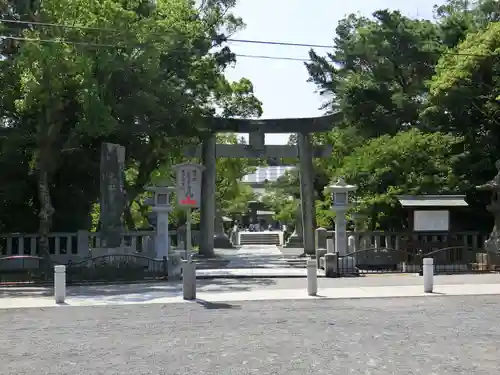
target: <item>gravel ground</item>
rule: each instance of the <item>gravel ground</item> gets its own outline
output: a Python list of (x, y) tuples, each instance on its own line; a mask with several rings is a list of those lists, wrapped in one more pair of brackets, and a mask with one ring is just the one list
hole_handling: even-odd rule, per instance
[(452, 374), (498, 374), (500, 332), (499, 297), (445, 297), (441, 298), (415, 298), (348, 300), (247, 302), (230, 305), (201, 303), (170, 305), (142, 305), (91, 307), (67, 307), (0, 311), (2, 354), (0, 369), (2, 375), (45, 374), (116, 374), (145, 375), (171, 374), (202, 375), (282, 374), (293, 375), (316, 374), (366, 374), (370, 375), (407, 374), (441, 375)]

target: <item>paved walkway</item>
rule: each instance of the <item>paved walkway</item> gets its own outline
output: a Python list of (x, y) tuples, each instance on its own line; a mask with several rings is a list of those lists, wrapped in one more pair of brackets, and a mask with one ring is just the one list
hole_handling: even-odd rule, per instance
[[(227, 292), (216, 288), (212, 290), (205, 288), (197, 293), (198, 300), (210, 302), (255, 301), (321, 299), (348, 299), (371, 298), (406, 297), (464, 296), (473, 295), (500, 295), (500, 284), (476, 284), (436, 285), (433, 293), (423, 293), (423, 285), (391, 286), (372, 286), (333, 288), (319, 288), (317, 296), (308, 296), (306, 289), (306, 279), (304, 283), (303, 288), (289, 289), (262, 289)], [(157, 304), (190, 303), (182, 299), (182, 292), (180, 288), (173, 288), (157, 286), (145, 291), (125, 293), (116, 291), (111, 286), (108, 292), (106, 287), (102, 287), (95, 292), (82, 287), (79, 292), (74, 292), (67, 297), (65, 305), (76, 306), (127, 305), (132, 304)], [(8, 297), (0, 299), (0, 309), (37, 307), (39, 308), (56, 306), (53, 297), (44, 295), (37, 297)]]
[(224, 257), (230, 261), (226, 268), (234, 268), (238, 269), (247, 268), (288, 268), (289, 266), (285, 259), (283, 254), (276, 245), (245, 245), (238, 249), (231, 252), (225, 252)]
[[(305, 268), (294, 268), (279, 248), (274, 245), (245, 245), (238, 249), (225, 250), (223, 249), (217, 249), (217, 254), (220, 259), (228, 260), (228, 264), (222, 268), (213, 268), (205, 267), (197, 270), (197, 278), (222, 278), (265, 277), (302, 277), (306, 276), (307, 272)], [(324, 272), (318, 269), (318, 276), (324, 276)]]

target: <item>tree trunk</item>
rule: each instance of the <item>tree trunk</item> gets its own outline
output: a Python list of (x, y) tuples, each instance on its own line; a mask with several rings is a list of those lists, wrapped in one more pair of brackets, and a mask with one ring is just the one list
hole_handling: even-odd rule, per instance
[(135, 230), (136, 228), (132, 214), (131, 209), (131, 207), (133, 203), (133, 201), (129, 201), (126, 205), (123, 213), (124, 217), (125, 224), (127, 228), (127, 230)]
[(46, 259), (46, 263), (48, 267), (52, 268), (52, 261), (49, 248), (49, 235), (52, 223), (52, 217), (54, 213), (54, 209), (52, 205), (50, 194), (50, 177), (48, 172), (39, 162), (38, 177), (38, 190), (40, 210), (39, 213), (40, 220), (39, 225), (39, 234), (40, 238), (39, 243), (39, 254)]
[(143, 192), (146, 185), (149, 181), (151, 175), (157, 166), (156, 162), (140, 162), (138, 169), (138, 175), (133, 185), (129, 185), (125, 180), (126, 199), (126, 203), (124, 211), (124, 218), (125, 224), (128, 230), (132, 230), (136, 229), (135, 223), (131, 212), (132, 206), (135, 201), (141, 192)]

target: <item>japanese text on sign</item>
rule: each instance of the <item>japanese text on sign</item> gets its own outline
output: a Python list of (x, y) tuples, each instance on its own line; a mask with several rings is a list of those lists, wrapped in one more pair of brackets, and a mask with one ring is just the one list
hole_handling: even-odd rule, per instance
[(198, 168), (194, 168), (191, 166), (185, 166), (178, 169), (177, 180), (177, 190), (178, 202), (180, 206), (191, 207), (199, 207), (200, 201), (201, 173)]

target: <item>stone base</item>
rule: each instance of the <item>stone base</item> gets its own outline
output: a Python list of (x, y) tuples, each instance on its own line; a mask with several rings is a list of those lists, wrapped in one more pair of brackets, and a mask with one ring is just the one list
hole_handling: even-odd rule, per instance
[(358, 269), (356, 267), (356, 262), (354, 257), (348, 256), (341, 256), (343, 257), (339, 257), (338, 261), (339, 273), (341, 276), (344, 275), (358, 275), (359, 273)]
[(226, 234), (222, 233), (218, 233), (214, 234), (214, 248), (225, 249), (230, 249), (234, 248), (234, 247), (229, 238)]
[(316, 258), (317, 268), (320, 269), (324, 269), (324, 263), (322, 267), (321, 261), (321, 258), (323, 258), (325, 254), (326, 256), (327, 250), (325, 249), (317, 249), (316, 252)]
[(176, 252), (170, 252), (169, 254), (168, 265), (168, 280), (179, 280), (181, 279), (182, 271), (181, 257), (180, 255), (175, 253)]
[(303, 248), (304, 246), (304, 241), (303, 236), (293, 235), (289, 238), (289, 239), (284, 247), (287, 248)]
[(324, 268), (325, 272), (325, 276), (330, 278), (337, 277), (339, 276), (338, 265), (338, 255), (335, 253), (328, 253), (323, 257), (321, 258), (321, 262)]
[[(327, 253), (319, 259), (319, 267), (325, 270), (325, 277), (331, 277), (354, 276), (359, 275), (359, 271), (357, 270), (354, 258), (348, 256), (340, 257), (335, 253)], [(321, 253), (321, 250), (318, 251)]]
[(94, 257), (108, 255), (123, 255), (136, 254), (136, 252), (133, 248), (129, 247), (119, 247), (117, 248), (95, 248), (91, 249), (91, 256)]

